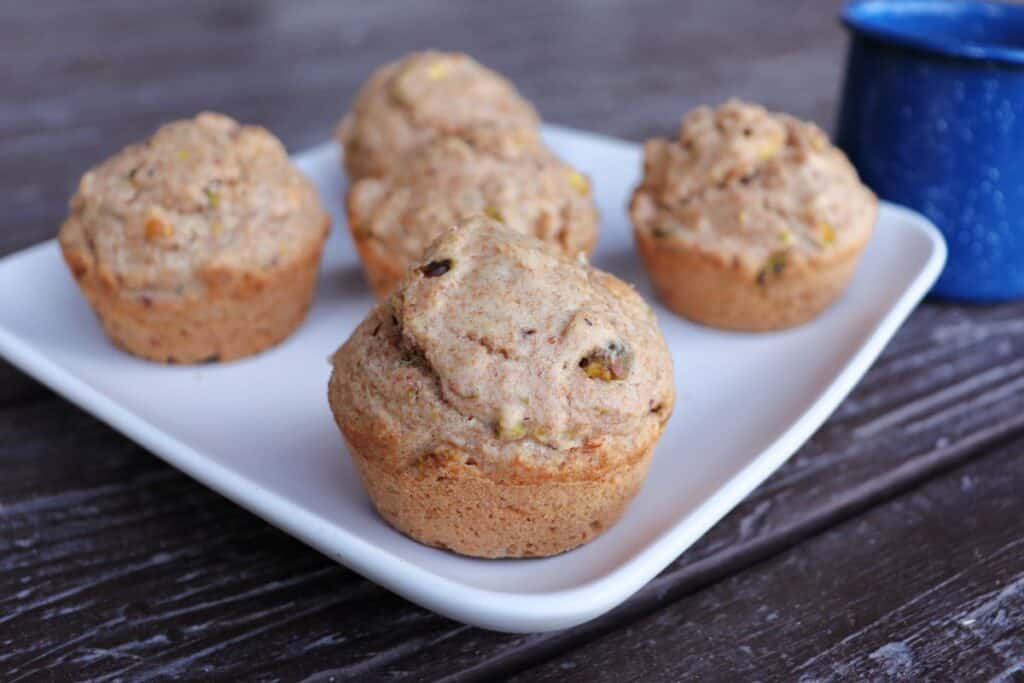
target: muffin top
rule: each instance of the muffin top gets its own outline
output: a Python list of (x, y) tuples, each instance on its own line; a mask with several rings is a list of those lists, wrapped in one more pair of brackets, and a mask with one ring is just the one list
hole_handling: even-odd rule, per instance
[(387, 424), (404, 466), (448, 448), (484, 457), (477, 466), (506, 472), (518, 468), (569, 471), (593, 471), (639, 455), (654, 442), (674, 402), (672, 361), (651, 309), (632, 288), (615, 277), (552, 250), (532, 237), (513, 232), (482, 216), (444, 234), (434, 242), (392, 296), (378, 306), (334, 356), (334, 384), (346, 393), (333, 403)]
[(706, 107), (696, 108), (683, 119), (678, 140), (649, 140), (644, 147), (644, 178), (635, 192), (630, 209), (637, 231), (668, 246), (683, 243), (756, 272), (780, 258), (802, 260), (829, 259), (863, 247), (873, 227), (878, 200), (861, 182), (845, 155), (831, 144), (819, 127), (784, 114), (772, 113), (759, 106), (731, 99), (716, 110)]
[(384, 178), (364, 178), (353, 185), (347, 200), (354, 235), (387, 258), (399, 259), (404, 267), (418, 258), (427, 246), (447, 228), (475, 215), (485, 214), (516, 232), (532, 235), (572, 256), (591, 250), (596, 240), (598, 217), (586, 178), (550, 153), (533, 130), (520, 129), (518, 135), (491, 127), (479, 127), (462, 137), (450, 136), (439, 137), (411, 153)]
[(536, 128), (540, 117), (507, 79), (464, 54), (428, 51), (410, 54), (401, 60), (379, 68), (359, 91), (352, 109), (339, 126), (338, 137), (344, 148), (346, 169), (352, 179), (373, 175), (382, 175), (407, 151), (442, 133), (462, 133), (478, 125), (488, 125), (509, 128)]
[(304, 256), (324, 240), (329, 222), (311, 182), (291, 164), (280, 141), (262, 127), (242, 126), (227, 116), (204, 112), (194, 118), (165, 124), (147, 142), (131, 145), (86, 173), (70, 203), (70, 214), (59, 233), (62, 245), (125, 292), (151, 296), (178, 296), (237, 279), (259, 279), (259, 274)]

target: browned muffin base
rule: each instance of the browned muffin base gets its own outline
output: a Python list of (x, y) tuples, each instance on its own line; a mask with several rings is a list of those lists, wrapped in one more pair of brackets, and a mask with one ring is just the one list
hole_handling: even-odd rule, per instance
[(840, 295), (852, 276), (859, 258), (860, 249), (837, 255), (828, 262), (791, 267), (758, 283), (757, 277), (739, 266), (680, 244), (667, 245), (642, 231), (635, 231), (636, 242), (659, 299), (672, 311), (692, 321), (722, 329), (753, 332), (777, 330), (797, 326), (818, 316)]
[(501, 481), (489, 477), (467, 462), (466, 454), (447, 453), (445, 457), (431, 457), (403, 471), (393, 472), (363, 457), (350, 445), (362, 482), (380, 516), (399, 531), (424, 544), (466, 555), (485, 558), (538, 557), (559, 554), (588, 542), (613, 524), (642, 485), (654, 448), (646, 448), (629, 462), (591, 480), (567, 480), (554, 477), (538, 481), (522, 482)]
[(112, 276), (94, 267), (90, 258), (77, 251), (64, 250), (64, 256), (83, 294), (92, 307), (107, 335), (116, 346), (134, 355), (156, 362), (184, 364), (233, 360), (259, 352), (279, 343), (298, 327), (308, 311), (314, 295), (322, 246), (321, 242), (291, 263), (256, 277), (226, 275), (227, 283), (211, 283), (203, 297), (178, 297), (171, 299), (155, 299), (122, 292)]

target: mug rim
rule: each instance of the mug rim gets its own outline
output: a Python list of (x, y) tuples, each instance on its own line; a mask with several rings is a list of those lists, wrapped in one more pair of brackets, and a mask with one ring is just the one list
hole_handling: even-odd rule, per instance
[(854, 34), (867, 36), (889, 45), (914, 48), (929, 53), (975, 61), (995, 61), (1024, 66), (1024, 46), (1018, 48), (1004, 45), (958, 41), (945, 36), (912, 33), (885, 24), (885, 18), (897, 15), (934, 15), (938, 14), (980, 17), (984, 20), (1000, 21), (1015, 17), (1024, 27), (1024, 5), (982, 0), (849, 0), (840, 12), (840, 19), (844, 26)]

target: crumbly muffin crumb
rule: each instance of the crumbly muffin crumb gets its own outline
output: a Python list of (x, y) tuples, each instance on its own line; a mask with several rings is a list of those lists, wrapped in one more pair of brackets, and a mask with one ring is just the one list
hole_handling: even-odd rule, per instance
[(344, 163), (350, 179), (384, 174), (407, 152), (439, 135), (465, 133), (480, 125), (498, 126), (512, 130), (536, 128), (540, 123), (537, 113), (508, 80), (464, 54), (427, 51), (411, 54), (396, 62), (380, 67), (360, 90), (351, 111), (344, 117), (337, 130), (337, 137), (344, 150)]
[(61, 231), (60, 240), (65, 247), (88, 255), (93, 266), (111, 275), (123, 292), (154, 297), (178, 296), (202, 290), (235, 272), (257, 273), (300, 258), (307, 245), (320, 243), (325, 236), (325, 215), (312, 183), (292, 166), (280, 141), (261, 127), (243, 126), (226, 116), (209, 112), (165, 125), (143, 144), (131, 145), (84, 175), (71, 202), (71, 212)]
[(378, 296), (386, 295), (431, 241), (448, 227), (481, 214), (516, 232), (530, 235), (571, 256), (591, 250), (596, 241), (598, 217), (586, 177), (551, 154), (533, 131), (522, 129), (512, 136), (507, 130), (484, 126), (462, 136), (442, 136), (410, 153), (403, 163), (384, 178), (364, 178), (353, 185), (345, 201), (351, 230), (370, 282)]
[(844, 254), (863, 245), (872, 228), (876, 201), (841, 151), (833, 147), (819, 127), (784, 114), (772, 114), (760, 106), (731, 100), (717, 109), (698, 107), (683, 119), (678, 140), (649, 140), (645, 146), (644, 179), (633, 198), (632, 213), (637, 227), (657, 240), (678, 241), (741, 264), (752, 279), (765, 282), (795, 261), (829, 259), (831, 254)]

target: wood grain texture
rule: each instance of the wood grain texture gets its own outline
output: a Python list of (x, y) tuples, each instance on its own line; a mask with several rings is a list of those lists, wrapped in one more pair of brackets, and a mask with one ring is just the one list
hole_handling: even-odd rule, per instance
[(521, 680), (584, 681), (650, 680), (657, 676), (670, 680), (715, 680), (725, 671), (738, 680), (793, 679), (818, 682), (852, 680), (1018, 680), (1024, 673), (1024, 541), (1018, 525), (1005, 522), (1024, 516), (1024, 504), (1017, 483), (1024, 474), (1024, 439), (1015, 439), (991, 453), (846, 522), (761, 565), (754, 566), (538, 668), (525, 672)]
[[(1019, 544), (1024, 420), (1024, 304), (982, 308), (929, 303), (917, 311), (858, 388), (803, 450), (703, 539), (628, 603), (590, 624), (558, 634), (507, 636), (465, 627), (420, 609), (341, 568), (180, 474), (0, 361), (0, 674), (2, 680), (213, 680), (482, 680), (508, 676), (664, 680), (903, 678), (909, 680), (1013, 676), (1024, 619), (1018, 596), (1024, 563)], [(81, 171), (168, 119), (212, 107), (269, 126), (294, 150), (323, 140), (371, 68), (408, 50), (432, 46), (466, 50), (512, 77), (548, 119), (637, 140), (672, 131), (684, 109), (736, 94), (830, 125), (845, 43), (834, 17), (838, 2), (787, 0), (769, 3), (652, 0), (495, 3), (461, 2), (157, 2), (136, 6), (113, 2), (7, 4), (0, 8), (0, 197), (5, 212), (0, 255), (53, 236)]]

